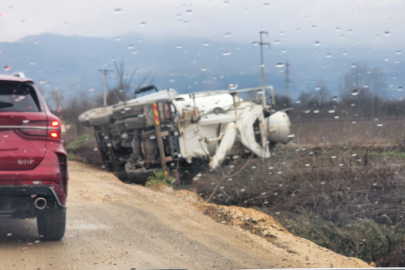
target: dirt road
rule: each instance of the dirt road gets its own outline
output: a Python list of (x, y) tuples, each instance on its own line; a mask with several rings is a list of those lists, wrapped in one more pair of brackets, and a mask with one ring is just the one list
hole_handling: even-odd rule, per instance
[[(65, 238), (59, 242), (42, 242), (37, 234), (35, 220), (18, 220), (4, 219), (0, 220), (0, 269), (142, 269), (171, 268), (194, 269), (227, 269), (301, 267), (367, 267), (368, 265), (359, 260), (343, 257), (303, 239), (294, 236), (283, 230), (276, 224), (267, 224), (274, 235), (270, 241), (234, 225), (222, 224), (204, 214), (204, 204), (199, 204), (190, 193), (173, 191), (167, 188), (157, 191), (138, 186), (124, 184), (110, 174), (79, 163), (69, 162), (69, 171), (71, 180), (68, 201), (68, 220)], [(240, 212), (240, 219), (246, 213)]]

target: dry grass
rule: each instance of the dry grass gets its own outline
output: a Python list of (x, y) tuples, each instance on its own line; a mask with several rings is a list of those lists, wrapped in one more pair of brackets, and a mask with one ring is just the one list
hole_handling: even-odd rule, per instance
[[(213, 191), (215, 186), (220, 183), (212, 198), (213, 203), (254, 207), (275, 217), (293, 233), (311, 240), (320, 245), (347, 256), (355, 256), (369, 262), (375, 262), (381, 266), (405, 266), (404, 234), (405, 230), (405, 200), (403, 195), (405, 191), (405, 167), (402, 156), (390, 158), (388, 153), (400, 153), (402, 148), (360, 147), (344, 146), (346, 147), (298, 148), (284, 147), (275, 149), (272, 159), (260, 161), (256, 159), (232, 161), (223, 172), (219, 171), (203, 174), (199, 180), (193, 182), (189, 188), (198, 192), (203, 198), (207, 198)], [(226, 178), (238, 168), (247, 163), (241, 172), (231, 178)]]

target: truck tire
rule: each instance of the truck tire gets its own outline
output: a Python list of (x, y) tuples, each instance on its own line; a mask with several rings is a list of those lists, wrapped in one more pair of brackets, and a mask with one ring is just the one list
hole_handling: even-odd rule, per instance
[(42, 210), (37, 217), (37, 222), (38, 232), (40, 236), (42, 236), (42, 240), (54, 241), (58, 241), (62, 239), (64, 235), (66, 226), (66, 211), (54, 210)]
[(112, 111), (113, 113), (112, 105), (108, 107), (95, 108), (81, 114), (78, 118), (79, 122), (84, 125), (89, 127), (92, 126), (97, 126), (104, 125), (109, 123), (112, 117)]

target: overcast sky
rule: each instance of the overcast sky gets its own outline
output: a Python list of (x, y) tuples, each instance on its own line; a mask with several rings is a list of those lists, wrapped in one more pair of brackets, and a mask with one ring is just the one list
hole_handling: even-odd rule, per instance
[(113, 38), (126, 34), (136, 34), (142, 37), (155, 39), (193, 37), (209, 40), (226, 38), (231, 41), (244, 42), (257, 40), (259, 30), (269, 30), (268, 42), (286, 44), (290, 46), (313, 46), (317, 41), (323, 46), (382, 46), (400, 50), (405, 40), (404, 16), (405, 4), (402, 0), (234, 0), (182, 0), (56, 0), (0, 0), (0, 41), (15, 41), (25, 36), (46, 33), (56, 33), (66, 35), (96, 36)]

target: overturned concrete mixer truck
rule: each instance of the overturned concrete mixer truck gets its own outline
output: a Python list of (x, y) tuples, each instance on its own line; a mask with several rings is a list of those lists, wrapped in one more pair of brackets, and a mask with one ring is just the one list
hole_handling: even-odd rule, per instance
[(182, 173), (189, 172), (192, 167), (209, 167), (214, 169), (221, 165), (224, 160), (249, 154), (262, 158), (269, 158), (271, 154), (269, 149), (277, 143), (287, 143), (290, 139), (290, 121), (286, 111), (273, 111), (266, 102), (273, 91), (272, 87), (179, 94), (173, 89), (159, 91), (155, 86), (148, 86), (135, 91), (135, 98), (128, 101), (105, 107), (95, 108), (85, 112), (79, 116), (79, 121), (84, 125), (93, 127), (103, 162), (108, 170), (115, 173), (122, 179), (127, 179), (133, 182), (144, 182), (148, 176), (157, 170), (162, 169), (178, 180), (182, 179)]

